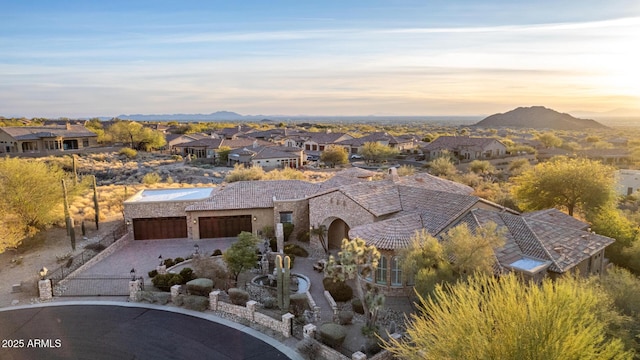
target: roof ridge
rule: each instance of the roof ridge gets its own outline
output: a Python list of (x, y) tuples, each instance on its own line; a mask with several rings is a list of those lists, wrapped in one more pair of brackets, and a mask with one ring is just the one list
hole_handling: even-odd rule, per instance
[[(524, 225), (536, 241), (540, 246), (544, 252), (549, 258), (554, 265), (562, 272), (564, 272), (558, 261), (556, 261), (555, 257), (551, 255), (551, 254), (544, 244), (542, 240), (538, 236), (531, 228), (527, 221), (528, 219), (524, 217), (516, 215), (512, 215), (520, 219)], [(499, 213), (499, 215), (503, 220), (506, 213)], [(566, 255), (562, 255), (563, 257)], [(544, 222), (547, 223), (549, 222)]]

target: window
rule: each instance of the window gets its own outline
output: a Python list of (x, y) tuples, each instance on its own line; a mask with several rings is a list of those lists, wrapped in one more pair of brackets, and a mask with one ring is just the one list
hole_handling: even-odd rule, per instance
[(85, 147), (89, 147), (89, 139), (83, 139), (83, 145), (81, 146)]
[(280, 223), (288, 223), (293, 224), (293, 217), (292, 212), (280, 212)]
[(402, 285), (402, 270), (400, 262), (400, 259), (397, 257), (393, 257), (391, 263), (391, 285)]
[(388, 262), (386, 257), (385, 256), (381, 256), (376, 271), (376, 283), (381, 284), (387, 284), (387, 266), (388, 266), (387, 262)]

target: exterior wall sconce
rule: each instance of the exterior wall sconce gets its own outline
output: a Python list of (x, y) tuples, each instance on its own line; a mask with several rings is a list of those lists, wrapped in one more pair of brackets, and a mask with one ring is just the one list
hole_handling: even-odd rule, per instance
[(257, 217), (255, 216), (253, 216), (253, 221), (257, 221)]
[(131, 225), (131, 220), (129, 219), (126, 220), (126, 225), (129, 226), (127, 225)]
[(191, 221), (193, 221), (193, 224), (197, 224), (197, 219), (195, 218)]

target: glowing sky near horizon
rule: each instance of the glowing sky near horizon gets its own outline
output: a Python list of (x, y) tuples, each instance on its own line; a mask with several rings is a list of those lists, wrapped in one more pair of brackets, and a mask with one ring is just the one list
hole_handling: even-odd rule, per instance
[(243, 114), (332, 115), (481, 115), (507, 111), (518, 106), (543, 105), (561, 111), (605, 112), (617, 109), (640, 110), (640, 4), (637, 0), (527, 1), (375, 1), (197, 1), (107, 1), (0, 1), (0, 116), (53, 117), (115, 116), (120, 114), (205, 113), (226, 110)]

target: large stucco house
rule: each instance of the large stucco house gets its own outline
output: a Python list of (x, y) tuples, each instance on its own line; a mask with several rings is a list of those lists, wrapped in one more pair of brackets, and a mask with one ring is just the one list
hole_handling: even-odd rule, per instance
[(427, 160), (432, 160), (443, 155), (444, 150), (448, 152), (459, 160), (469, 160), (490, 159), (506, 155), (507, 148), (503, 143), (493, 138), (489, 138), (462, 136), (440, 136), (423, 147), (423, 152)]
[[(287, 222), (294, 224), (294, 234), (307, 231), (312, 228), (325, 230), (324, 237), (331, 252), (339, 249), (342, 239), (359, 237), (378, 248), (382, 255), (378, 269), (367, 281), (381, 288), (387, 295), (406, 295), (411, 293), (411, 276), (403, 276), (399, 262), (398, 251), (406, 247), (417, 230), (424, 229), (437, 238), (453, 227), (465, 223), (472, 229), (494, 222), (505, 231), (505, 246), (495, 249), (496, 273), (516, 272), (527, 278), (538, 280), (546, 276), (554, 276), (576, 270), (583, 274), (599, 274), (605, 267), (604, 249), (615, 240), (590, 232), (587, 224), (554, 209), (521, 214), (473, 195), (470, 187), (422, 173), (400, 178), (393, 172), (381, 180), (373, 180), (374, 172), (353, 168), (341, 172), (323, 183), (313, 183), (297, 180), (237, 182), (214, 188), (198, 189), (144, 190), (125, 202), (125, 218), (132, 226), (135, 239), (149, 239), (173, 237), (194, 239), (232, 237), (245, 230), (260, 235), (264, 227)], [(311, 236), (310, 245), (319, 250), (323, 248), (318, 236)]]
[(63, 151), (76, 150), (98, 146), (97, 141), (97, 134), (89, 130), (82, 125), (73, 125), (68, 123), (64, 125), (50, 126), (0, 127), (0, 153), (50, 153)]

